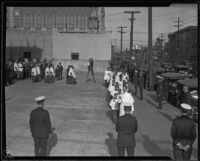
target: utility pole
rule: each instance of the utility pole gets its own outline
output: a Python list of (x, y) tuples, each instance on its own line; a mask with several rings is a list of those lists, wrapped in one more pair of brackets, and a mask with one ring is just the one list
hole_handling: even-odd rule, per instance
[(152, 7), (148, 7), (148, 52), (149, 68), (149, 90), (152, 91), (153, 89), (153, 69), (152, 54)]
[(138, 13), (142, 13), (139, 11), (126, 11), (123, 13), (127, 13), (131, 14), (131, 18), (129, 19), (131, 22), (130, 35), (130, 51), (134, 50), (132, 49), (133, 47), (133, 24), (134, 20), (137, 20), (134, 18), (134, 14)]
[(162, 51), (163, 45), (163, 41), (165, 40), (164, 37), (166, 37), (162, 34), (159, 34), (159, 35), (161, 42), (161, 60), (162, 58), (161, 62), (163, 59), (163, 49)]
[(122, 54), (123, 46), (123, 34), (127, 32), (125, 32), (124, 33), (123, 28), (128, 28), (125, 26), (121, 26), (116, 28), (120, 28), (120, 31), (118, 31), (121, 35), (121, 41), (120, 39), (121, 43), (121, 52)]
[(178, 62), (178, 58), (180, 53), (179, 52), (180, 48), (179, 50), (179, 32), (180, 26), (183, 26), (179, 24), (181, 23), (179, 22), (184, 22), (179, 20), (181, 19), (178, 17), (178, 21), (176, 21), (174, 22), (178, 24), (173, 26), (176, 27), (177, 27), (177, 32), (176, 39), (177, 37), (176, 45), (176, 49), (177, 53), (176, 58), (176, 62)]

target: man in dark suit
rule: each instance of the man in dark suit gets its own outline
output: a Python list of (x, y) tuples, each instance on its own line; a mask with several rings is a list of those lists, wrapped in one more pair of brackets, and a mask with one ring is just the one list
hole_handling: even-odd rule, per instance
[(119, 118), (116, 125), (116, 130), (118, 133), (117, 143), (118, 149), (118, 155), (121, 156), (125, 156), (125, 149), (127, 149), (127, 152), (128, 156), (134, 156), (134, 149), (136, 144), (135, 141), (135, 133), (137, 132), (138, 126), (136, 118), (130, 114), (131, 108), (131, 103), (129, 102), (124, 102), (124, 105), (125, 115), (124, 115), (120, 117)]
[(37, 102), (37, 106), (38, 106), (36, 109), (32, 110), (30, 116), (30, 120), (29, 125), (30, 123), (30, 128), (34, 141), (35, 152), (35, 156), (46, 156), (46, 150), (47, 142), (48, 138), (52, 132), (51, 123), (50, 119), (49, 112), (43, 108), (45, 100), (45, 96), (41, 96), (39, 97), (38, 97), (34, 100)]
[(173, 149), (174, 159), (177, 160), (183, 161), (186, 160), (190, 160), (192, 152), (192, 146), (196, 138), (196, 128), (195, 123), (191, 118), (190, 120), (189, 115), (191, 112), (192, 107), (188, 104), (183, 103), (182, 105), (181, 103), (182, 111), (182, 116), (177, 117), (172, 123), (171, 134), (173, 141)]
[(94, 72), (94, 68), (93, 70), (94, 66), (94, 62), (93, 58), (90, 58), (89, 61), (88, 71), (86, 81), (89, 81), (89, 77), (90, 73), (91, 73), (93, 80), (94, 84), (96, 81), (95, 82)]

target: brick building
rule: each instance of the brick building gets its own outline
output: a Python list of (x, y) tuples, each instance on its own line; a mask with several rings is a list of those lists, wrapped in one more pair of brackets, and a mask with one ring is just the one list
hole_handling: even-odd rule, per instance
[[(170, 61), (177, 63), (196, 63), (198, 60), (198, 50), (197, 45), (198, 47), (197, 40), (197, 26), (189, 26), (179, 30), (179, 41), (178, 41), (178, 36), (177, 38), (178, 32), (170, 33), (168, 36), (169, 40), (168, 43), (168, 47), (169, 57)], [(177, 44), (178, 43), (178, 46)]]

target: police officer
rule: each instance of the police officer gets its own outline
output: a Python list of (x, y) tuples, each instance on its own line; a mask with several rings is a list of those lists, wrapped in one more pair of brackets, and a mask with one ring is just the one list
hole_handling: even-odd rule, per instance
[(49, 112), (43, 108), (45, 100), (45, 96), (39, 96), (41, 97), (37, 97), (35, 100), (37, 103), (37, 108), (31, 111), (30, 115), (30, 119), (29, 123), (31, 132), (34, 140), (35, 156), (46, 156), (46, 150), (48, 137), (52, 134), (51, 122), (50, 119)]
[(121, 156), (125, 156), (125, 150), (127, 150), (128, 157), (129, 156), (134, 156), (134, 151), (136, 143), (135, 142), (135, 133), (136, 133), (138, 128), (137, 119), (133, 116), (130, 114), (131, 108), (132, 103), (128, 102), (124, 102), (124, 105), (125, 115), (121, 116), (117, 121), (116, 127), (116, 131), (118, 132), (117, 144), (118, 150), (118, 155)]
[(143, 72), (141, 71), (140, 73), (138, 82), (139, 82), (140, 96), (140, 100), (143, 100), (143, 93), (144, 83)]
[(171, 134), (173, 141), (173, 149), (174, 159), (177, 160), (183, 161), (184, 160), (190, 160), (192, 152), (192, 146), (196, 138), (196, 129), (195, 122), (191, 119), (189, 117), (190, 112), (191, 114), (192, 107), (188, 104), (183, 103), (182, 105), (181, 103), (182, 111), (182, 116), (177, 117), (173, 122), (172, 125), (171, 130)]

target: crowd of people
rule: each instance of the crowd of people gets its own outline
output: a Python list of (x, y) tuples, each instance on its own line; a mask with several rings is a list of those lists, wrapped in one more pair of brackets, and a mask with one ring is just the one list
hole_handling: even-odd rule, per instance
[[(104, 83), (107, 89), (106, 100), (110, 108), (111, 114), (111, 118), (116, 127), (116, 131), (118, 132), (117, 142), (118, 156), (125, 156), (125, 149), (128, 156), (134, 156), (134, 151), (136, 143), (135, 137), (135, 133), (136, 133), (138, 129), (138, 125), (136, 117), (134, 115), (134, 96), (137, 96), (137, 89), (139, 85), (140, 91), (140, 100), (143, 100), (143, 90), (146, 86), (146, 83), (144, 83), (144, 78), (145, 72), (136, 70), (132, 74), (132, 79), (130, 79), (128, 73), (125, 71), (128, 71), (127, 68), (112, 68), (108, 67), (104, 75)], [(192, 111), (192, 107), (188, 104), (182, 102), (181, 107), (182, 115), (173, 120), (171, 131), (171, 135), (173, 142), (173, 154), (175, 160), (190, 160), (192, 152), (192, 146), (196, 138), (196, 126), (194, 121), (189, 117)], [(160, 79), (159, 84), (157, 88), (157, 93), (159, 100), (158, 110), (163, 107), (160, 104), (166, 103), (166, 99), (167, 97), (164, 91), (167, 85), (163, 79)], [(134, 92), (130, 90), (129, 83), (134, 84)], [(163, 95), (160, 94), (161, 88), (162, 88)], [(148, 81), (147, 86), (148, 88)]]
[[(38, 82), (43, 80), (47, 83), (51, 83), (56, 81), (57, 80), (62, 80), (63, 78), (63, 71), (64, 69), (61, 63), (59, 63), (55, 68), (52, 62), (36, 62), (24, 60), (25, 61), (20, 60), (20, 61), (17, 60), (13, 62), (11, 61), (8, 62), (6, 66), (6, 74), (5, 85), (10, 85), (14, 83), (19, 80), (30, 79), (33, 81), (31, 82)], [(75, 71), (73, 65), (68, 65), (67, 69), (66, 70), (66, 83), (71, 84), (77, 84)]]

